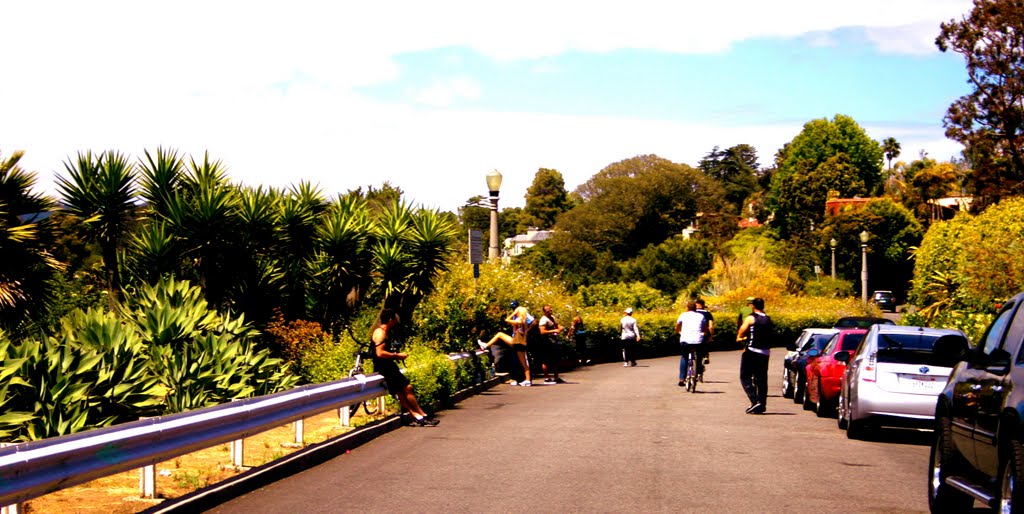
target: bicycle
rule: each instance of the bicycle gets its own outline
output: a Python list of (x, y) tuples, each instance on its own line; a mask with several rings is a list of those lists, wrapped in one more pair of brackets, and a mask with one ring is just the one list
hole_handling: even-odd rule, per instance
[(703, 378), (698, 376), (697, 369), (698, 361), (697, 363), (698, 354), (695, 348), (686, 349), (688, 352), (686, 375), (684, 379), (686, 390), (692, 393), (696, 392), (698, 379)]
[[(362, 343), (352, 334), (351, 330), (346, 327), (350, 336), (359, 345), (355, 355), (355, 359), (353, 367), (348, 373), (348, 377), (352, 378), (358, 375), (365, 375), (363, 368), (363, 363), (365, 359), (372, 359), (373, 355), (369, 350), (369, 343)], [(381, 403), (378, 397), (373, 399), (356, 403), (349, 406), (349, 416), (351, 417), (355, 415), (361, 405), (365, 413), (370, 416), (378, 414), (381, 410)]]

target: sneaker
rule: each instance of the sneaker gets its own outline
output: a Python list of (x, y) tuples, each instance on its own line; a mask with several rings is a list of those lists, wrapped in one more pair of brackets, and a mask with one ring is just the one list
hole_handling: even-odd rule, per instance
[(710, 363), (710, 359), (709, 357), (705, 357), (703, 361), (703, 362), (705, 365), (709, 365)]
[(520, 383), (520, 385), (524, 387), (528, 387), (532, 386), (532, 382), (529, 380), (527, 380)]
[(477, 343), (482, 350), (486, 350), (487, 349), (487, 345), (482, 340), (478, 340)]
[(631, 365), (627, 362), (624, 362), (623, 367), (628, 367)]
[(559, 384), (564, 383), (566, 382), (562, 379), (560, 378), (556, 378), (552, 380), (553, 383), (557, 383)]
[(704, 382), (702, 374), (698, 374), (697, 377), (697, 381), (701, 383), (703, 383)]
[(435, 418), (417, 418), (419, 419), (414, 419), (413, 424), (417, 426), (426, 427), (430, 427), (437, 426), (440, 422)]
[(635, 367), (637, 366), (637, 362), (636, 361), (632, 361), (630, 364), (630, 366)]
[(506, 383), (509, 385), (514, 386), (518, 386), (519, 384), (520, 383), (514, 380), (511, 380)]
[(763, 414), (765, 411), (765, 406), (759, 402), (753, 404), (744, 411), (748, 414)]
[(554, 381), (553, 379), (549, 378), (545, 378), (544, 381), (544, 383), (553, 383)]
[(677, 385), (680, 387), (685, 387), (686, 383), (685, 384), (685, 380), (679, 380)]

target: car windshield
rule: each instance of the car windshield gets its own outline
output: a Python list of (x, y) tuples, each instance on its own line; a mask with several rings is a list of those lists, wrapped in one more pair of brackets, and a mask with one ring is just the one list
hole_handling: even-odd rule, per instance
[(805, 347), (805, 350), (816, 349), (820, 351), (825, 347), (834, 335), (829, 333), (823, 333), (821, 334), (813, 334)]
[(919, 334), (878, 334), (878, 362), (931, 365), (946, 367), (953, 367), (962, 351), (968, 349), (968, 341), (960, 335)]
[(861, 333), (853, 333), (849, 334), (846, 334), (842, 341), (840, 350), (849, 351), (856, 350), (859, 345), (864, 338), (865, 334)]
[(842, 318), (835, 324), (835, 328), (869, 328), (875, 324), (894, 324), (894, 322), (885, 318)]

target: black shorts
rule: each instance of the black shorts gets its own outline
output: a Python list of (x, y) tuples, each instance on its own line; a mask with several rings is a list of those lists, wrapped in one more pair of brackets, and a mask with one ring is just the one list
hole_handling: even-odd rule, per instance
[(387, 389), (390, 394), (396, 394), (410, 384), (409, 380), (401, 372), (394, 360), (388, 359), (373, 359), (374, 371), (380, 374), (384, 377)]

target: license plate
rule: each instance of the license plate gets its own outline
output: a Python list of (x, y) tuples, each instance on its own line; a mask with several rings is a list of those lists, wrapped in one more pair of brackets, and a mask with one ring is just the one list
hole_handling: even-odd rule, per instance
[(906, 384), (914, 389), (925, 390), (931, 390), (940, 388), (942, 384), (937, 377), (927, 376), (915, 376), (911, 377), (905, 377), (901, 379), (901, 382)]

